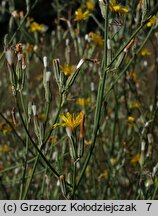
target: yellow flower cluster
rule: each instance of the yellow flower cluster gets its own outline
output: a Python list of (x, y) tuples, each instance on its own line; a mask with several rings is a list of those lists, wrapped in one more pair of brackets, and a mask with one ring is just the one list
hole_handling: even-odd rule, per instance
[(104, 42), (103, 37), (98, 33), (91, 32), (90, 31), (89, 36), (93, 43), (97, 46), (103, 46)]
[(64, 76), (69, 76), (74, 72), (75, 68), (75, 66), (74, 65), (70, 65), (65, 63), (63, 66), (60, 66), (61, 71), (66, 75)]

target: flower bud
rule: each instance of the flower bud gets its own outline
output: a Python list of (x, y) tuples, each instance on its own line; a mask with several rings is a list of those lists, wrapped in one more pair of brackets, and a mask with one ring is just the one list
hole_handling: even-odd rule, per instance
[(135, 40), (134, 38), (133, 38), (124, 49), (124, 52), (127, 53), (129, 49), (130, 49), (133, 44)]
[(156, 172), (157, 174), (158, 166), (158, 162), (153, 168), (152, 174), (152, 178), (155, 178)]
[(85, 113), (82, 114), (82, 119), (80, 123), (80, 138), (83, 138), (84, 136), (84, 127), (85, 117)]
[(148, 62), (145, 60), (143, 63), (145, 68), (146, 67), (148, 66)]
[(58, 156), (58, 152), (56, 151), (54, 151), (52, 155), (52, 159), (53, 161), (57, 161)]
[(31, 102), (29, 102), (28, 105), (28, 116), (31, 116), (32, 110)]
[(72, 134), (72, 131), (70, 127), (66, 127), (66, 131), (69, 138), (71, 138)]
[(65, 42), (66, 46), (69, 46), (70, 39), (69, 41), (68, 37)]
[(139, 163), (141, 167), (142, 168), (144, 164), (145, 160), (145, 144), (146, 146), (145, 140), (142, 140), (141, 145), (141, 151)]
[(45, 68), (48, 66), (47, 57), (48, 56), (44, 56), (43, 59), (43, 63)]
[(17, 55), (18, 61), (21, 61), (23, 56), (23, 54), (22, 53), (18, 53)]
[(10, 66), (13, 64), (13, 57), (14, 59), (13, 51), (10, 49), (8, 49), (5, 54), (7, 61)]
[(95, 87), (94, 82), (91, 82), (90, 86), (91, 88), (92, 93), (95, 89)]
[(26, 56), (27, 55), (23, 54), (22, 59), (22, 69), (25, 70), (26, 68)]
[(110, 39), (107, 39), (107, 49), (110, 50), (111, 50), (111, 43)]
[(107, 0), (99, 0), (99, 4), (101, 12), (102, 15), (105, 20), (106, 17), (105, 16), (106, 12), (104, 11), (106, 11), (105, 7), (107, 3)]
[(46, 176), (45, 174), (45, 180), (47, 187), (50, 183), (50, 179), (47, 174)]
[(82, 65), (84, 63), (84, 59), (81, 59), (76, 67), (76, 69), (79, 69)]
[(153, 135), (150, 133), (147, 134), (148, 142), (150, 144), (152, 144), (154, 142)]
[(32, 107), (33, 115), (36, 116), (37, 112), (36, 105), (32, 105)]
[(50, 81), (51, 73), (49, 70), (47, 73), (46, 71), (46, 82), (49, 82)]
[(66, 187), (65, 176), (64, 175), (60, 175), (59, 180), (60, 182), (60, 186), (63, 194), (65, 197), (67, 193), (66, 192)]

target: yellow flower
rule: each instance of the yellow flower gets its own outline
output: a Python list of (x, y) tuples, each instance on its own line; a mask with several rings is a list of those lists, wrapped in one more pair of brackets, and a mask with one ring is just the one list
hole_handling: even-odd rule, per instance
[(64, 76), (69, 76), (74, 72), (75, 66), (74, 65), (70, 66), (69, 64), (64, 64), (64, 66), (60, 66), (61, 71), (66, 75)]
[(128, 9), (125, 7), (121, 5), (117, 4), (116, 0), (112, 0), (110, 4), (109, 3), (109, 7), (112, 13), (113, 12), (122, 13), (123, 14), (124, 13), (128, 13)]
[(129, 76), (132, 81), (136, 82), (137, 79), (136, 74), (134, 71), (130, 71)]
[(68, 111), (66, 114), (67, 115), (60, 115), (60, 118), (64, 121), (60, 123), (56, 123), (54, 126), (54, 129), (56, 126), (60, 126), (64, 127), (69, 128), (72, 130), (73, 130), (80, 125), (81, 122), (83, 118), (84, 114), (84, 112), (80, 112), (76, 117), (72, 114), (71, 115)]
[(151, 53), (147, 48), (143, 48), (140, 53), (142, 56), (147, 56), (151, 55)]
[(131, 109), (135, 109), (140, 108), (141, 104), (137, 101), (134, 102), (133, 101), (129, 107)]
[(140, 154), (138, 152), (137, 154), (133, 156), (130, 162), (133, 164), (139, 163), (140, 158)]
[(0, 132), (1, 130), (4, 134), (12, 132), (12, 129), (9, 124), (0, 124)]
[(4, 145), (0, 146), (0, 152), (8, 152), (10, 149), (8, 145)]
[(30, 26), (29, 31), (32, 32), (45, 32), (46, 31), (48, 27), (46, 25), (37, 23), (38, 22), (33, 21), (32, 23), (31, 21), (29, 28)]
[(86, 2), (86, 5), (87, 9), (93, 11), (95, 8), (95, 2), (90, 0)]
[(86, 98), (78, 98), (77, 100), (77, 104), (81, 106), (82, 107), (89, 106), (90, 104), (90, 98), (84, 99)]
[(98, 33), (91, 32), (90, 31), (89, 36), (94, 44), (97, 46), (98, 45), (99, 46), (103, 46), (104, 41), (102, 36)]
[(100, 181), (100, 180), (108, 177), (108, 171), (106, 170), (104, 171), (102, 171), (104, 172), (100, 174), (98, 178), (98, 181)]
[(75, 10), (75, 17), (74, 21), (79, 21), (88, 19), (91, 15), (89, 11), (87, 10), (83, 12), (83, 11), (80, 7), (79, 10), (78, 8), (76, 12)]
[(147, 27), (151, 27), (152, 25), (156, 24), (157, 18), (158, 17), (154, 16), (147, 22), (146, 26), (147, 24)]
[(128, 125), (131, 126), (132, 126), (135, 121), (135, 118), (131, 116), (128, 116)]

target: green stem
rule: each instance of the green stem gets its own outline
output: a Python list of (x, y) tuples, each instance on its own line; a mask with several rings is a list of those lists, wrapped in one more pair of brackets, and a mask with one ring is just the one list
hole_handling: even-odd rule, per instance
[(46, 102), (46, 115), (44, 125), (44, 132), (45, 132), (48, 120), (50, 107), (50, 102)]
[(82, 169), (80, 177), (77, 183), (76, 188), (78, 188), (80, 183), (82, 179), (88, 164), (93, 152), (93, 148), (94, 149), (97, 136), (98, 128), (99, 128), (99, 124), (101, 112), (102, 102), (104, 90), (105, 83), (106, 77), (106, 71), (104, 71), (104, 69), (107, 65), (107, 46), (108, 28), (108, 4), (106, 4), (105, 9), (105, 21), (104, 38), (104, 53), (102, 65), (102, 71), (105, 73), (101, 74), (101, 75), (99, 83), (99, 86), (97, 100), (95, 113), (94, 122), (94, 127), (92, 141), (92, 145), (89, 151)]
[(76, 183), (76, 165), (77, 161), (74, 162), (73, 171), (73, 188), (72, 192), (73, 190), (72, 195), (72, 199), (75, 199)]
[(104, 28), (97, 19), (92, 12), (91, 16), (101, 30), (104, 32)]
[(116, 96), (117, 98), (116, 94), (116, 90), (114, 88), (115, 102), (116, 104), (114, 108), (115, 109), (114, 113), (115, 113), (113, 125), (112, 132), (112, 138), (111, 145), (110, 154), (112, 158), (114, 153), (115, 138), (116, 130), (116, 126), (118, 119), (118, 104), (117, 100)]
[(29, 177), (29, 179), (25, 188), (25, 191), (23, 196), (22, 199), (25, 200), (29, 190), (30, 186), (31, 183), (36, 169), (38, 162), (40, 154), (38, 152), (38, 156), (37, 154), (36, 159), (33, 166), (31, 173)]
[[(28, 159), (29, 145), (29, 138), (27, 134), (26, 135), (26, 140), (25, 155), (24, 168), (22, 180), (22, 184), (21, 189), (22, 189), (19, 199), (21, 200), (23, 196), (22, 196), (24, 189), (25, 180), (26, 176), (27, 165), (28, 163)], [(27, 128), (29, 131), (29, 120), (27, 123)]]
[(24, 102), (23, 96), (21, 90), (19, 94), (20, 96), (20, 100), (22, 108), (24, 113), (24, 118), (26, 124), (27, 122), (27, 116), (28, 118), (26, 108)]

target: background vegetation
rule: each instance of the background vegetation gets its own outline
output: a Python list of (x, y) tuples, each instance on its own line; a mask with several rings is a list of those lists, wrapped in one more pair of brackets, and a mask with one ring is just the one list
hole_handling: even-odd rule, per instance
[(158, 129), (157, 114), (158, 108), (157, 104), (158, 96), (158, 34), (157, 30), (158, 20), (157, 16), (158, 6), (157, 1), (151, 0), (124, 1), (106, 0), (97, 1), (93, 0), (82, 1), (72, 0), (67, 1), (57, 0), (53, 1), (35, 0), (20, 1), (16, 0), (2, 0), (0, 6), (1, 40), (0, 67), (0, 179), (0, 199), (157, 199), (158, 180), (157, 176), (158, 162)]

